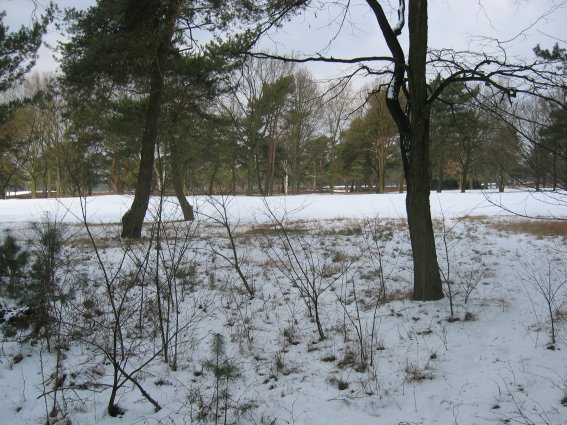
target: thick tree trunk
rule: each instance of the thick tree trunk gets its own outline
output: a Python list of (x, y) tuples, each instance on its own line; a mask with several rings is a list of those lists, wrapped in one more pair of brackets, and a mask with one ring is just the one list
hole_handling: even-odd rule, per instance
[(171, 40), (178, 15), (180, 4), (177, 0), (171, 0), (169, 6), (170, 10), (164, 28), (161, 33), (161, 39), (157, 48), (151, 73), (149, 103), (146, 112), (145, 125), (143, 134), (140, 161), (134, 199), (130, 209), (125, 214), (122, 219), (122, 237), (129, 238), (140, 238), (144, 219), (150, 199), (155, 150), (157, 140), (160, 118), (162, 98), (164, 87), (164, 73), (166, 69)]
[(153, 172), (154, 168), (154, 159), (161, 108), (161, 102), (163, 90), (163, 76), (161, 72), (162, 67), (158, 62), (165, 66), (166, 61), (165, 57), (161, 60), (156, 58), (156, 62), (152, 76), (151, 91), (148, 108), (146, 112), (145, 128), (142, 139), (142, 144), (139, 167), (134, 199), (130, 208), (122, 218), (122, 232), (121, 236), (125, 238), (140, 238), (144, 219), (150, 199)]
[[(429, 200), (431, 178), (429, 160), (429, 129), (430, 115), (426, 79), (426, 62), (428, 27), (427, 0), (409, 0), (409, 65), (406, 64), (403, 50), (397, 38), (403, 26), (404, 20), (400, 19), (394, 29), (390, 24), (378, 0), (366, 0), (373, 11), (395, 62), (392, 78), (389, 84), (386, 99), (387, 107), (400, 133), (400, 147), (407, 187), (406, 205), (411, 242), (414, 268), (414, 290), (413, 299), (418, 300), (436, 300), (443, 297), (442, 284), (437, 260)], [(408, 99), (410, 108), (409, 117), (400, 103), (399, 96), (403, 86), (406, 70), (409, 82)], [(402, 0), (399, 18), (403, 17), (403, 12), (406, 2)]]
[(414, 267), (414, 300), (435, 300), (443, 298), (442, 284), (439, 271), (429, 201), (431, 177), (429, 159), (429, 133), (430, 111), (427, 103), (426, 60), (428, 27), (427, 6), (427, 0), (412, 0), (409, 5), (409, 36), (410, 40), (409, 57), (409, 87), (411, 107), (410, 120), (410, 142), (409, 159), (403, 162), (410, 166), (406, 171), (407, 192), (406, 204)]

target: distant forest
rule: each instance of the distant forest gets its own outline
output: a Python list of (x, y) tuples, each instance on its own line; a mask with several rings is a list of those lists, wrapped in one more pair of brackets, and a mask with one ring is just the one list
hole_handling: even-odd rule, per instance
[[(127, 192), (135, 190), (140, 174), (152, 179), (151, 190), (169, 193), (234, 193), (270, 195), (284, 193), (350, 191), (380, 192), (404, 189), (404, 173), (400, 149), (400, 130), (388, 108), (386, 94), (393, 71), (389, 67), (377, 72), (363, 63), (354, 73), (332, 81), (317, 81), (307, 68), (290, 60), (255, 58), (250, 49), (267, 28), (280, 22), (286, 14), (301, 13), (297, 3), (265, 1), (256, 5), (235, 1), (222, 6), (204, 2), (207, 7), (199, 10), (189, 2), (165, 2), (159, 7), (147, 0), (134, 7), (125, 1), (102, 1), (86, 11), (67, 10), (62, 18), (53, 7), (33, 26), (8, 35), (3, 24), (0, 92), (3, 98), (0, 126), (0, 190), (4, 197), (16, 190), (28, 190), (32, 197), (90, 194), (96, 191)], [(524, 184), (540, 187), (565, 188), (567, 183), (566, 111), (562, 104), (566, 88), (561, 86), (567, 53), (557, 45), (551, 52), (536, 46), (533, 56), (534, 64), (548, 64), (554, 71), (527, 77), (521, 66), (502, 64), (492, 74), (480, 69), (492, 63), (487, 59), (467, 71), (456, 59), (432, 58), (443, 65), (429, 71), (427, 81), (431, 99), (429, 127), (431, 189), (464, 189)], [(57, 15), (66, 26), (70, 39), (60, 46), (61, 72), (57, 74), (28, 74), (44, 31)], [(519, 96), (505, 84), (506, 78), (528, 82), (539, 97)], [(369, 74), (377, 74), (372, 84), (363, 87), (353, 75), (366, 66)], [(206, 29), (214, 40), (203, 44), (193, 36), (194, 31)], [(408, 90), (399, 87), (399, 103), (409, 111)], [(239, 33), (229, 30), (237, 23), (253, 28)]]
[[(371, 87), (334, 86), (320, 83), (305, 68), (271, 60), (249, 59), (234, 69), (215, 93), (193, 93), (194, 87), (182, 84), (171, 87), (164, 102), (154, 173), (154, 191), (172, 192), (176, 183), (187, 193), (231, 193), (271, 195), (285, 193), (349, 191), (382, 192), (403, 189), (404, 181), (397, 129), (385, 105), (385, 93), (379, 81)], [(140, 157), (140, 143), (144, 129), (144, 110), (147, 98), (117, 87), (96, 102), (76, 104), (66, 96), (65, 80), (54, 75), (34, 74), (4, 95), (20, 102), (0, 128), (3, 145), (0, 168), (0, 186), (4, 195), (17, 190), (28, 190), (32, 197), (66, 196), (106, 191), (120, 194), (134, 190)], [(507, 184), (525, 184), (541, 187), (567, 188), (566, 112), (546, 102), (520, 102), (511, 107), (505, 104), (507, 114), (526, 118), (531, 125), (518, 127), (493, 111), (481, 84), (461, 84), (451, 86), (443, 102), (436, 103), (431, 112), (431, 190), (497, 187), (502, 191)]]

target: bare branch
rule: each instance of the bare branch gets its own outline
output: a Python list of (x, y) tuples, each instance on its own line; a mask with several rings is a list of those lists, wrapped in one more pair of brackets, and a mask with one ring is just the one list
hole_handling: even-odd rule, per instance
[(261, 52), (250, 52), (248, 55), (255, 58), (262, 59), (270, 59), (279, 60), (284, 62), (303, 63), (314, 62), (337, 63), (351, 64), (376, 61), (395, 62), (394, 58), (386, 56), (378, 56), (358, 57), (347, 59), (331, 57), (326, 57), (320, 56), (297, 58), (286, 56), (275, 55)]

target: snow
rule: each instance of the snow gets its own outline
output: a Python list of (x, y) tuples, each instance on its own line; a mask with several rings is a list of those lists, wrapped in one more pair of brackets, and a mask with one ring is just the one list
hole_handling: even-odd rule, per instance
[[(243, 223), (264, 222), (269, 219), (262, 213), (265, 201), (275, 209), (284, 209), (292, 214), (297, 219), (307, 219), (367, 218), (376, 216), (402, 219), (406, 217), (405, 206), (405, 193), (388, 193), (386, 194), (363, 194), (351, 195), (335, 194), (283, 196), (276, 196), (267, 198), (238, 196), (226, 198), (232, 207), (230, 213)], [(526, 190), (513, 190), (501, 193), (494, 191), (470, 191), (463, 194), (456, 191), (446, 191), (438, 194), (432, 191), (430, 198), (432, 216), (452, 218), (467, 216), (506, 216), (512, 213), (530, 217), (554, 217), (559, 218), (567, 216), (567, 206), (565, 202), (565, 195), (546, 192), (539, 193)], [(13, 223), (33, 221), (47, 213), (57, 216), (62, 222), (79, 223), (83, 221), (81, 207), (86, 199), (79, 198), (64, 198), (62, 199), (20, 199), (0, 200), (0, 223)], [(131, 196), (108, 195), (86, 198), (87, 220), (92, 223), (118, 223), (131, 204)], [(198, 212), (206, 216), (211, 215), (214, 211), (208, 197), (198, 196), (191, 199)], [(171, 219), (181, 219), (182, 216), (175, 198), (165, 198), (165, 214)], [(150, 211), (157, 209), (157, 199), (153, 199)], [(215, 200), (223, 199), (219, 196), (213, 196)]]
[[(93, 384), (86, 389), (59, 390), (59, 423), (88, 424), (155, 424), (216, 423), (211, 414), (198, 420), (199, 396), (208, 405), (214, 396), (214, 377), (202, 367), (211, 357), (209, 341), (213, 332), (221, 333), (227, 341), (227, 357), (239, 367), (242, 376), (232, 384), (228, 423), (341, 425), (346, 424), (452, 424), (467, 425), (495, 423), (567, 425), (567, 407), (560, 402), (567, 394), (567, 287), (561, 283), (567, 269), (565, 234), (531, 234), (520, 225), (534, 221), (517, 216), (567, 218), (565, 194), (510, 190), (503, 193), (478, 191), (431, 193), (430, 202), (435, 224), (440, 268), (446, 274), (448, 256), (457, 321), (450, 321), (449, 300), (415, 303), (403, 295), (411, 290), (411, 253), (405, 226), (405, 194), (305, 195), (282, 197), (192, 197), (200, 220), (190, 226), (182, 222), (175, 198), (166, 199), (164, 217), (171, 221), (172, 232), (188, 229), (194, 234), (183, 265), (195, 267), (194, 283), (185, 293), (181, 319), (191, 323), (183, 334), (178, 367), (175, 372), (157, 357), (136, 377), (163, 408), (157, 414), (131, 383), (119, 390), (118, 404), (127, 411), (121, 419), (106, 414), (112, 368), (92, 343), (72, 341), (64, 350), (63, 369), (69, 382)], [(55, 356), (47, 351), (43, 340), (25, 341), (25, 330), (13, 337), (4, 336), (0, 353), (0, 424), (44, 424), (54, 396), (40, 397), (52, 388)], [(50, 217), (73, 227), (77, 239), (84, 238), (80, 198), (30, 200), (14, 199), (0, 201), (0, 226), (25, 243), (30, 237), (29, 223)], [(293, 247), (306, 265), (314, 265), (314, 270), (329, 270), (332, 278), (348, 263), (348, 270), (329, 288), (321, 292), (321, 315), (326, 338), (320, 342), (297, 286), (291, 285), (274, 252), (285, 254), (284, 246)], [(87, 220), (93, 227), (107, 269), (115, 273), (125, 248), (118, 237), (120, 217), (129, 207), (131, 197), (112, 195), (86, 198)], [(80, 309), (88, 291), (93, 291), (104, 306), (104, 280), (87, 243), (68, 246), (74, 272), (86, 272), (90, 282), (77, 290), (77, 299), (69, 314)], [(230, 257), (229, 242), (218, 223), (218, 206), (227, 208), (243, 270), (258, 292), (252, 300), (243, 292), (236, 270), (212, 251), (212, 247)], [(548, 348), (551, 330), (545, 304), (532, 277), (548, 279), (558, 289), (555, 308), (564, 315), (557, 318), (557, 340), (553, 350)], [(160, 341), (136, 341), (136, 351), (125, 366), (132, 370), (152, 355)], [(272, 226), (269, 210), (291, 227), (290, 242), (282, 243), (280, 232), (261, 233)], [(378, 252), (382, 255), (382, 268), (390, 301), (376, 305), (379, 282)], [(375, 362), (364, 370), (358, 367), (359, 333)], [(145, 255), (143, 241), (127, 255), (126, 268)], [(96, 329), (82, 339), (105, 339), (104, 329)], [(157, 210), (157, 199), (152, 200), (148, 221)], [(441, 223), (446, 227), (445, 248)], [(469, 289), (470, 297), (465, 304), (464, 294)], [(222, 409), (219, 423), (225, 423)]]
[(405, 0), (400, 0), (399, 2), (398, 15), (398, 21), (394, 27), (392, 29), (395, 35), (400, 35), (404, 25), (405, 25)]

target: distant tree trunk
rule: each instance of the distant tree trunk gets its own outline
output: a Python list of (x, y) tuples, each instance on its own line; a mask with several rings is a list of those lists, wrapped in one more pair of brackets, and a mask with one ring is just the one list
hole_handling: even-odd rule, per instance
[(383, 156), (379, 159), (378, 163), (379, 165), (378, 170), (379, 168), (377, 187), (377, 192), (380, 193), (384, 193), (385, 191), (385, 168), (386, 166), (385, 161), (385, 157)]
[(567, 147), (563, 152), (563, 161), (564, 169), (563, 171), (564, 175), (564, 179), (562, 187), (565, 191), (567, 188)]
[(274, 177), (275, 174), (276, 156), (277, 141), (273, 136), (269, 141), (268, 148), (267, 169), (265, 179), (265, 187), (266, 195), (270, 196), (273, 195)]
[(44, 185), (45, 189), (45, 197), (50, 199), (51, 195), (52, 179), (52, 175), (51, 170), (52, 169), (48, 168), (46, 174)]
[(265, 194), (262, 181), (260, 162), (260, 161), (257, 154), (255, 157), (255, 162), (254, 160), (256, 174), (258, 190), (259, 190), (260, 194)]
[(468, 176), (468, 166), (464, 165), (463, 165), (462, 169), (461, 178), (461, 193), (465, 193), (465, 192), (467, 188), (468, 180), (467, 182)]
[(32, 176), (31, 179), (31, 195), (32, 199), (36, 199), (37, 197), (37, 176)]
[(254, 157), (252, 153), (249, 153), (248, 156), (247, 176), (246, 181), (246, 195), (250, 197), (253, 193), (253, 171)]
[[(64, 195), (64, 190), (63, 188), (61, 170), (60, 163), (59, 159), (57, 159), (56, 164), (56, 189), (57, 197), (63, 197)], [(59, 156), (56, 157), (59, 158)]]
[(234, 158), (232, 163), (231, 170), (231, 181), (230, 185), (231, 189), (231, 194), (236, 195), (236, 161)]
[(281, 160), (281, 166), (284, 173), (283, 182), (283, 191), (284, 195), (288, 195), (289, 181), (289, 166), (287, 160), (283, 160), (282, 162)]
[(120, 174), (119, 169), (119, 158), (118, 160), (115, 155), (111, 160), (110, 174), (112, 181), (113, 186), (115, 193), (120, 195), (124, 193), (124, 187), (125, 183), (123, 178)]
[(212, 174), (209, 180), (208, 191), (208, 195), (213, 195), (214, 189), (214, 182), (216, 178), (216, 176), (218, 172), (219, 167), (218, 162), (214, 165)]
[(504, 192), (505, 188), (505, 184), (504, 171), (502, 168), (500, 168), (498, 174), (498, 185), (499, 191), (500, 193)]
[(444, 167), (441, 163), (438, 167), (437, 180), (437, 193), (441, 193), (443, 188), (444, 180)]
[(194, 220), (194, 213), (192, 205), (188, 201), (185, 195), (184, 178), (185, 173), (183, 171), (181, 164), (179, 148), (178, 144), (176, 140), (172, 140), (171, 153), (171, 158), (170, 156), (172, 171), (172, 182), (175, 194), (178, 200), (185, 221), (190, 221)]
[(557, 190), (558, 182), (557, 162), (557, 153), (553, 151), (552, 156), (552, 179), (553, 191)]
[(169, 11), (164, 28), (159, 36), (161, 35), (152, 67), (150, 82), (150, 94), (146, 113), (137, 181), (134, 199), (130, 209), (122, 216), (122, 237), (140, 239), (144, 219), (150, 199), (155, 150), (158, 134), (164, 85), (164, 73), (167, 67), (170, 45), (179, 11), (180, 2), (176, 0), (169, 0)]

